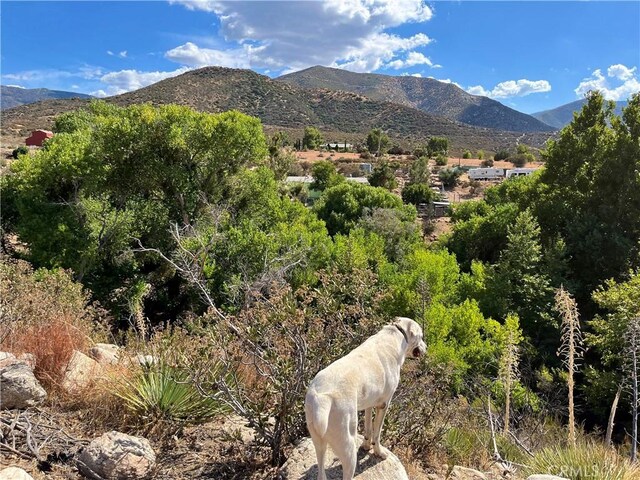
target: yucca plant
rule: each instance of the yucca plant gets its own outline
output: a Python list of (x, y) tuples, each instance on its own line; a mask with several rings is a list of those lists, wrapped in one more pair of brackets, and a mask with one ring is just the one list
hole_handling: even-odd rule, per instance
[[(115, 395), (124, 401), (124, 407), (134, 416), (134, 422), (153, 429), (159, 424), (179, 426), (186, 424), (202, 423), (226, 411), (226, 406), (219, 398), (219, 392), (203, 395), (191, 381), (188, 372), (182, 369), (160, 362), (158, 364), (148, 365), (131, 378), (120, 380), (115, 390)], [(218, 367), (212, 375), (220, 375), (222, 370)]]
[(532, 459), (527, 462), (531, 473), (543, 473), (561, 476), (573, 480), (630, 480), (640, 478), (640, 466), (633, 464), (621, 456), (613, 449), (596, 442), (579, 442), (576, 447), (564, 447), (556, 446), (543, 449)]

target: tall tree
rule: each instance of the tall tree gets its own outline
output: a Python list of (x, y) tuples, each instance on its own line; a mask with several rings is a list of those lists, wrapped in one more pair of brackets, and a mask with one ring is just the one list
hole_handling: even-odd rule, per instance
[(375, 128), (370, 131), (367, 137), (366, 142), (367, 147), (369, 152), (377, 156), (387, 153), (387, 149), (389, 145), (389, 139), (387, 135), (379, 128)]

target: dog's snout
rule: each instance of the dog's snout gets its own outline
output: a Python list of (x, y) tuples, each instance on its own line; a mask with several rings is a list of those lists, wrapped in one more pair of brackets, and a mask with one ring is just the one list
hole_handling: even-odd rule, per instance
[(419, 345), (413, 349), (412, 353), (413, 357), (417, 358), (421, 356), (426, 353), (426, 345), (422, 340)]

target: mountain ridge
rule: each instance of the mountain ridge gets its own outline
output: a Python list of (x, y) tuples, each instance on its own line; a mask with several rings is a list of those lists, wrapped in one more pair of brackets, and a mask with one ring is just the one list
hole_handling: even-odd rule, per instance
[[(541, 121), (559, 129), (567, 125), (572, 121), (574, 113), (579, 112), (586, 103), (586, 99), (582, 99), (550, 109), (530, 114)], [(628, 102), (624, 101), (616, 101), (615, 114), (620, 115), (622, 111), (622, 108), (626, 106)]]
[(35, 103), (39, 101), (51, 99), (86, 98), (94, 98), (90, 95), (74, 92), (56, 90), (52, 90), (45, 88), (30, 89), (6, 85), (0, 86), (0, 110), (11, 108), (26, 104)]
[(319, 66), (315, 66), (279, 77), (275, 80), (307, 89), (320, 88), (348, 91), (366, 96), (374, 100), (389, 101), (417, 109), (432, 114), (477, 127), (524, 132), (552, 131), (554, 128), (529, 115), (517, 111), (486, 97), (471, 95), (452, 83), (448, 83), (429, 78), (406, 76), (392, 76), (381, 74), (351, 72), (346, 70)]

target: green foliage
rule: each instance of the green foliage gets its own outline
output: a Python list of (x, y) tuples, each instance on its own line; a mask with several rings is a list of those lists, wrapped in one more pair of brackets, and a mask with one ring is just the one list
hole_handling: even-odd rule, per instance
[(321, 160), (313, 164), (312, 171), (312, 176), (314, 180), (310, 186), (311, 189), (321, 191), (339, 184), (344, 181), (344, 177), (338, 173), (335, 166), (331, 161)]
[(370, 185), (374, 187), (382, 187), (388, 190), (394, 190), (397, 186), (397, 181), (395, 177), (395, 166), (387, 161), (386, 160), (382, 160), (375, 165), (371, 174), (368, 178)]
[(380, 208), (389, 208), (397, 210), (404, 221), (413, 221), (416, 217), (416, 212), (414, 207), (403, 205), (401, 199), (383, 188), (364, 185), (353, 182), (345, 182), (326, 190), (314, 206), (314, 210), (320, 219), (324, 220), (331, 235), (338, 233), (347, 234), (367, 212)]
[(421, 156), (416, 159), (411, 165), (409, 171), (409, 183), (415, 184), (417, 183), (428, 184), (430, 177), (430, 171), (428, 163), (428, 158), (425, 156)]
[(448, 163), (448, 157), (445, 155), (440, 153), (438, 154), (437, 155), (435, 161), (436, 165), (441, 166), (447, 165)]
[(384, 253), (387, 259), (393, 262), (399, 261), (421, 241), (420, 230), (418, 226), (412, 217), (408, 217), (403, 211), (396, 209), (378, 208), (367, 212), (360, 222), (360, 226), (366, 230), (374, 233), (380, 237), (384, 242)]
[(472, 154), (471, 151), (467, 150), (466, 149), (463, 153), (462, 158), (465, 159), (470, 159), (472, 158)]
[[(131, 378), (121, 378), (113, 393), (123, 401), (123, 407), (129, 411), (134, 417), (134, 422), (144, 425), (150, 428), (161, 422), (188, 424), (202, 423), (229, 410), (219, 399), (219, 392), (209, 392), (207, 396), (203, 396), (192, 382), (187, 371), (161, 363), (144, 366)], [(217, 377), (223, 374), (220, 363), (211, 373)]]
[(462, 173), (462, 170), (455, 168), (447, 168), (440, 171), (438, 175), (444, 186), (451, 188), (456, 186)]
[(387, 135), (379, 128), (375, 128), (370, 131), (366, 139), (366, 144), (369, 152), (377, 156), (387, 153), (387, 151), (389, 144), (389, 139)]
[(323, 141), (323, 137), (321, 133), (317, 128), (308, 126), (310, 127), (305, 127), (302, 142), (302, 149), (309, 149), (313, 150), (317, 149), (322, 145)]
[[(171, 250), (172, 244), (167, 229), (173, 224), (189, 226), (198, 222), (211, 205), (228, 197), (229, 181), (246, 166), (265, 161), (267, 149), (259, 120), (231, 111), (216, 115), (195, 112), (187, 107), (138, 105), (122, 108), (94, 100), (88, 110), (64, 115), (55, 125), (60, 132), (41, 150), (31, 157), (23, 157), (12, 164), (12, 174), (4, 180), (7, 193), (2, 205), (9, 214), (3, 221), (3, 226), (29, 245), (29, 259), (39, 266), (72, 268), (75, 274), (101, 298), (111, 298), (111, 292), (136, 276), (143, 269), (148, 273), (161, 266), (147, 256), (132, 254), (131, 249), (138, 246), (136, 238), (147, 247)], [(155, 291), (160, 296), (163, 278), (160, 274)]]
[(485, 154), (486, 153), (482, 150), (478, 150), (476, 156), (478, 159), (483, 160), (484, 160)]
[(422, 183), (413, 183), (405, 186), (402, 192), (402, 198), (403, 202), (417, 205), (434, 201), (437, 195), (428, 184)]
[(449, 142), (447, 138), (443, 137), (432, 137), (428, 140), (426, 148), (428, 156), (432, 157), (434, 156), (441, 155), (445, 156), (448, 154), (449, 146)]
[(525, 154), (518, 154), (516, 155), (510, 156), (507, 160), (512, 163), (515, 167), (520, 168), (525, 166), (529, 161), (533, 161), (534, 159)]
[(494, 161), (506, 160), (506, 159), (510, 157), (510, 154), (508, 150), (499, 150), (494, 156)]

